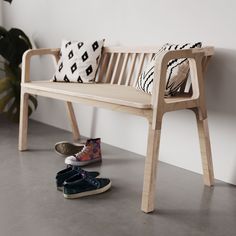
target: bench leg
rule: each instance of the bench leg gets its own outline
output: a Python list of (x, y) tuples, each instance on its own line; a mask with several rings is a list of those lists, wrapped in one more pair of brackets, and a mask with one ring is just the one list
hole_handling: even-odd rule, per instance
[(145, 161), (144, 179), (143, 186), (142, 201), (141, 210), (145, 212), (146, 213), (152, 212), (154, 209), (155, 192), (156, 178), (157, 166), (158, 162), (159, 148), (160, 143), (161, 129), (157, 130), (153, 129), (151, 124), (149, 124), (148, 144), (147, 147), (147, 155)]
[(74, 112), (73, 106), (71, 102), (67, 102), (67, 109), (69, 117), (70, 123), (71, 123), (73, 138), (75, 141), (79, 139), (80, 139), (80, 134), (77, 123), (76, 118)]
[(21, 151), (27, 150), (27, 141), (28, 123), (28, 104), (29, 94), (25, 93), (22, 90), (21, 94), (20, 109), (20, 113), (19, 130), (19, 144), (18, 149)]
[(212, 159), (211, 148), (209, 135), (208, 122), (207, 118), (203, 120), (200, 120), (198, 114), (197, 117), (197, 123), (199, 138), (201, 153), (202, 164), (204, 180), (204, 184), (208, 186), (210, 186), (214, 185), (214, 175)]

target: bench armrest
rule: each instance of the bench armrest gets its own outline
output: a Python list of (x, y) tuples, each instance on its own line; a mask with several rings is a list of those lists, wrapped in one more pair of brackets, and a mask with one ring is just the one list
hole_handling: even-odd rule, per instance
[(203, 94), (202, 88), (199, 88), (199, 80), (203, 80), (203, 73), (205, 72), (207, 64), (210, 58), (214, 53), (214, 47), (206, 47), (202, 48), (198, 48), (181, 50), (163, 51), (158, 57), (155, 64), (154, 71), (154, 76), (155, 76), (153, 89), (152, 100), (152, 104), (153, 108), (156, 112), (160, 112), (163, 115), (162, 111), (164, 110), (165, 102), (164, 98), (165, 94), (166, 82), (166, 78), (167, 66), (170, 60), (182, 58), (188, 58), (189, 60), (190, 70), (192, 82), (193, 94), (193, 99), (197, 99), (200, 94)]
[[(182, 58), (187, 58), (189, 59), (190, 67), (190, 72), (192, 69), (194, 74), (200, 70), (205, 71), (204, 65), (202, 65), (203, 59), (205, 58), (207, 59), (211, 57), (214, 53), (214, 48), (212, 47), (206, 47), (202, 48), (198, 48), (181, 50), (165, 51), (164, 51), (159, 55), (155, 65), (154, 72), (155, 77), (153, 90), (152, 103), (155, 108), (155, 100), (157, 100), (157, 97), (164, 100), (164, 96), (166, 83), (166, 78), (167, 66), (170, 60)], [(196, 77), (195, 74), (193, 80), (197, 80), (198, 74)]]
[(30, 82), (30, 66), (31, 58), (34, 56), (51, 55), (52, 55), (57, 62), (59, 59), (59, 55), (60, 49), (58, 48), (53, 49), (49, 48), (43, 48), (41, 49), (32, 49), (28, 50), (23, 54), (22, 63), (22, 72), (21, 81), (22, 83), (29, 82)]

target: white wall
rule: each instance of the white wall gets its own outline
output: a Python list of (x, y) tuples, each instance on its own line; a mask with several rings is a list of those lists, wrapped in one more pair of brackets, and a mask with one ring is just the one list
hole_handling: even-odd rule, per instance
[(2, 1), (0, 1), (0, 25), (2, 26), (3, 21), (2, 23), (3, 20), (2, 17), (3, 16), (2, 5)]
[[(107, 44), (138, 45), (160, 45), (166, 42), (190, 42), (202, 40), (206, 44), (216, 46), (216, 53), (211, 62), (206, 80), (207, 100), (209, 115), (209, 123), (215, 172), (215, 178), (236, 184), (236, 150), (235, 146), (236, 136), (236, 95), (235, 91), (236, 83), (236, 29), (235, 24), (236, 16), (235, 12), (236, 4), (235, 0), (228, 0), (226, 5), (224, 1), (216, 0), (195, 0), (191, 1), (185, 0), (174, 1), (156, 0), (129, 0), (111, 1), (107, 0), (95, 1), (72, 0), (68, 1), (57, 0), (45, 1), (47, 0), (35, 1), (22, 0), (13, 2), (12, 6), (4, 5), (4, 23), (9, 27), (13, 26), (22, 28), (29, 35), (33, 38), (39, 47), (58, 47), (62, 38), (83, 40), (95, 38), (106, 38)], [(76, 113), (82, 135), (97, 137), (102, 137), (103, 142), (107, 143), (144, 155), (146, 150), (147, 122), (142, 118), (101, 109), (95, 109), (84, 106), (75, 106)], [(200, 153), (194, 116), (190, 111), (184, 111), (170, 113), (165, 115), (161, 142), (160, 159), (165, 162), (197, 172), (201, 173)], [(69, 129), (63, 103), (39, 98), (40, 104), (38, 109), (31, 118), (65, 129)], [(35, 61), (32, 75), (36, 79), (48, 78), (53, 72), (52, 64), (47, 59), (41, 58)]]

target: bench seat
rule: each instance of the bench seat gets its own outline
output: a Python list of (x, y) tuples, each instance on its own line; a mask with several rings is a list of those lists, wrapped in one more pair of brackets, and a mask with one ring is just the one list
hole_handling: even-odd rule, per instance
[(127, 106), (131, 107), (144, 109), (148, 109), (152, 108), (151, 101), (151, 95), (145, 93), (136, 89), (136, 88), (130, 86), (105, 84), (87, 84), (69, 83), (59, 82), (39, 81), (35, 82), (31, 82), (22, 84), (22, 87), (30, 89), (45, 91), (52, 93), (58, 93), (71, 96), (74, 96), (87, 99), (110, 103), (114, 104)]
[[(83, 99), (87, 99), (97, 101), (109, 103), (136, 108), (143, 109), (152, 109), (151, 99), (151, 95), (138, 90), (133, 87), (121, 85), (113, 84), (114, 85), (102, 83), (98, 84), (84, 84), (70, 83), (58, 82), (38, 81), (32, 82), (22, 84), (22, 88), (25, 88), (30, 90), (34, 89), (34, 94), (38, 95), (42, 95), (40, 91), (47, 92), (57, 94), (62, 94)], [(186, 101), (191, 100), (191, 96), (181, 95), (183, 96), (165, 98), (166, 103), (178, 102), (182, 102)]]

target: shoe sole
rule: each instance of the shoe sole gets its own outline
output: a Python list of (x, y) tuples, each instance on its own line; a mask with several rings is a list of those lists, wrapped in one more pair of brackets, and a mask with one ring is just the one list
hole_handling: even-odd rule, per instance
[(58, 192), (59, 191), (63, 191), (63, 187), (57, 187)]
[(99, 159), (95, 159), (87, 161), (82, 161), (70, 162), (66, 163), (67, 165), (80, 166), (84, 166), (98, 162), (102, 162), (102, 160), (100, 157)]
[(83, 144), (74, 144), (66, 141), (62, 141), (57, 143), (56, 143), (54, 147), (55, 152), (59, 155), (65, 157), (70, 156), (77, 153), (81, 151), (84, 146)]
[[(59, 191), (63, 191), (63, 186), (61, 187), (57, 187), (58, 192)], [(98, 175), (96, 178), (100, 178), (102, 176)]]
[(63, 196), (64, 194), (64, 198), (69, 199), (74, 199), (88, 196), (93, 195), (99, 194), (105, 192), (111, 188), (111, 180), (108, 185), (107, 185), (102, 188), (98, 189), (85, 192), (74, 194), (69, 194), (69, 195), (64, 193)]

